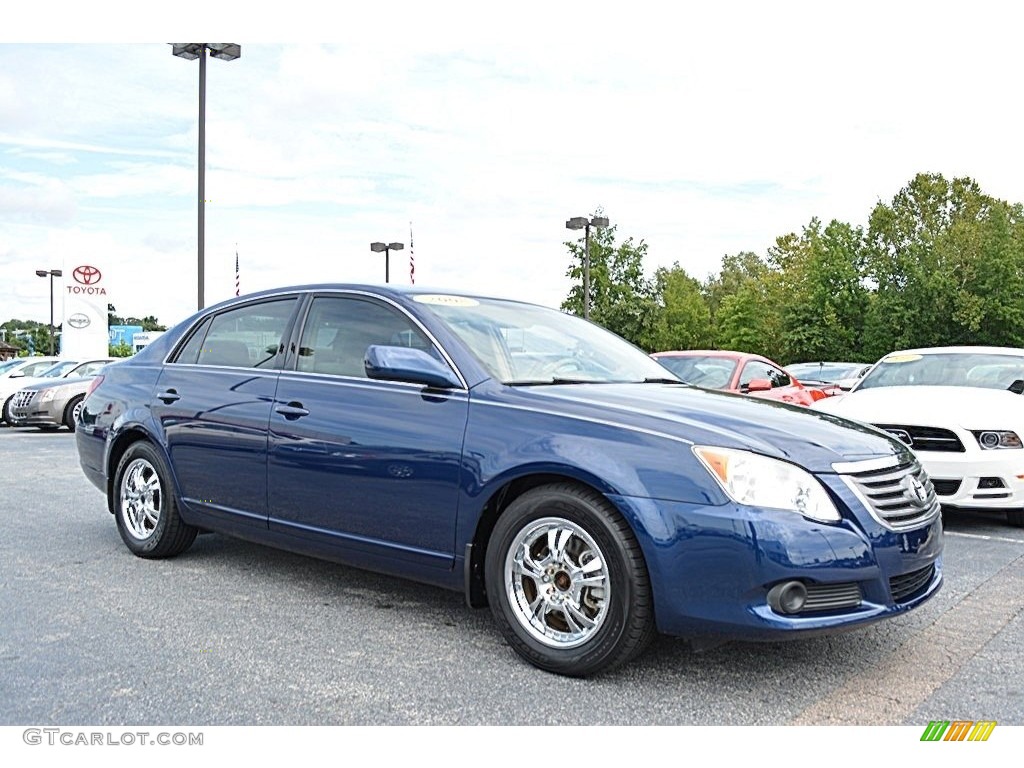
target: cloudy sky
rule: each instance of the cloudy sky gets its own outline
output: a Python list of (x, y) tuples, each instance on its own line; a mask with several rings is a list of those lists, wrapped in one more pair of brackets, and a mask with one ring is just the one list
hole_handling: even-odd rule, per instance
[(1022, 13), (1008, 3), (781, 2), (655, 3), (396, 3), (378, 0), (369, 11), (312, 2), (203, 4), (186, 0), (162, 8), (176, 18), (122, 23), (141, 6), (116, 1), (7, 10), (0, 38), (0, 318), (48, 320), (48, 287), (33, 271), (87, 263), (102, 269), (118, 312), (174, 323), (196, 310), (197, 63), (174, 58), (166, 40), (214, 39), (242, 44), (239, 61), (208, 61), (206, 219), (207, 305), (233, 295), (237, 247), (243, 292), (288, 284), (328, 281), (383, 282), (383, 257), (368, 250), (372, 240), (402, 241), (407, 249), (391, 258), (392, 282), (408, 282), (409, 228), (414, 233), (417, 284), (518, 297), (557, 307), (568, 292), (565, 219), (603, 208), (621, 240), (631, 236), (648, 244), (648, 271), (677, 262), (699, 279), (718, 270), (722, 255), (766, 248), (815, 217), (864, 224), (873, 204), (891, 199), (918, 171), (972, 177), (991, 195), (1024, 202), (1020, 90)]

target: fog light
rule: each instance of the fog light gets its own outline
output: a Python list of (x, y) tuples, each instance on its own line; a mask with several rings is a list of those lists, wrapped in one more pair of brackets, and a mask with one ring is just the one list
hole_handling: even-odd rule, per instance
[(767, 597), (769, 606), (777, 613), (784, 614), (794, 614), (800, 612), (806, 603), (807, 595), (807, 589), (801, 581), (790, 581), (778, 584), (769, 591)]

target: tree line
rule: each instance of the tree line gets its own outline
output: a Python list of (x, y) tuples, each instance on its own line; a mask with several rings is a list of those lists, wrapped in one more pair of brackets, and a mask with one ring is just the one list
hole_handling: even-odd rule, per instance
[[(720, 271), (701, 281), (688, 274), (678, 261), (647, 276), (642, 265), (648, 245), (631, 237), (616, 246), (614, 226), (591, 233), (591, 319), (648, 351), (676, 349), (715, 348), (759, 353), (785, 364), (804, 361), (839, 360), (872, 362), (894, 349), (959, 344), (1024, 346), (1024, 207), (986, 195), (971, 178), (944, 179), (940, 174), (919, 174), (889, 202), (876, 203), (865, 227), (835, 220), (825, 224), (815, 217), (797, 233), (782, 234), (763, 254), (748, 251), (724, 256)], [(561, 309), (583, 315), (583, 243), (566, 242), (572, 259), (568, 274), (574, 283)]]
[[(10, 319), (0, 325), (0, 337), (16, 350), (16, 355), (21, 356), (32, 354), (40, 355), (49, 353), (49, 324), (28, 320)], [(167, 327), (160, 323), (156, 317), (151, 315), (140, 319), (132, 316), (124, 317), (118, 315), (115, 305), (108, 304), (108, 326), (122, 325), (141, 326), (144, 331), (164, 331)], [(110, 356), (125, 357), (132, 355), (132, 349), (126, 344), (109, 346)], [(62, 323), (57, 323), (54, 328), (54, 349), (59, 350), (60, 337), (62, 330)]]

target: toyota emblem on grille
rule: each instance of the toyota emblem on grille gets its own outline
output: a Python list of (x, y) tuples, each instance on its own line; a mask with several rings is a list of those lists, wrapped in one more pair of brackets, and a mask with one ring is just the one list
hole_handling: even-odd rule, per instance
[(101, 278), (101, 272), (96, 267), (88, 265), (81, 265), (73, 270), (73, 276), (76, 281), (83, 285), (91, 285), (97, 283)]
[(927, 498), (927, 491), (923, 483), (915, 477), (907, 475), (904, 482), (905, 495), (914, 503), (920, 507), (926, 506)]
[(908, 431), (901, 429), (887, 429), (886, 431), (890, 434), (895, 437), (908, 446), (913, 446), (913, 439)]

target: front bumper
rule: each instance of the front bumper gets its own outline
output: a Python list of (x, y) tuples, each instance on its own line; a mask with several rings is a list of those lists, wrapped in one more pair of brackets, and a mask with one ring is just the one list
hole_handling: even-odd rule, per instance
[(62, 426), (63, 420), (64, 402), (51, 401), (43, 404), (37, 403), (33, 400), (26, 405), (18, 407), (11, 407), (10, 412), (14, 426)]
[(983, 451), (979, 449), (969, 449), (963, 453), (914, 451), (935, 485), (940, 505), (956, 507), (999, 510), (1024, 508), (1024, 450), (1010, 449)]
[[(612, 497), (612, 501), (634, 518), (651, 577), (658, 629), (667, 635), (708, 636), (746, 640), (779, 640), (851, 629), (906, 612), (927, 601), (942, 585), (942, 524), (938, 516), (919, 528), (898, 532), (884, 528), (866, 515), (848, 515), (838, 524), (815, 523), (792, 512), (729, 505), (707, 506), (638, 498)], [(773, 587), (797, 580), (815, 594), (855, 596), (834, 607), (820, 607), (790, 615), (771, 608), (769, 594)]]

